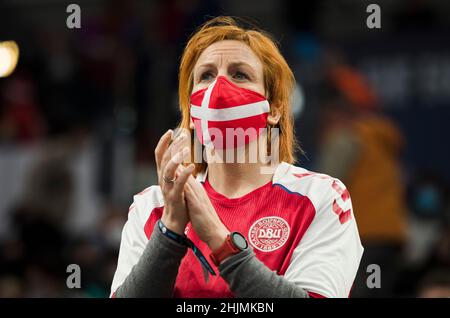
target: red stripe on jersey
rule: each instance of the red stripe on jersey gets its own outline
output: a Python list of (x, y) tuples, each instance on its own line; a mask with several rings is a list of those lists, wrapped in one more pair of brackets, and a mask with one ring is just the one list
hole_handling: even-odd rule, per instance
[(163, 212), (163, 208), (165, 207), (156, 207), (158, 208), (154, 208), (150, 213), (150, 215), (144, 226), (144, 231), (147, 238), (148, 239), (150, 239), (151, 235), (151, 234), (156, 223), (161, 217)]
[(344, 224), (345, 223), (351, 219), (351, 210), (347, 210), (347, 211), (340, 214), (339, 216), (339, 220), (341, 224)]
[(299, 178), (303, 178), (304, 177), (313, 175), (313, 173), (311, 172), (306, 172), (308, 173), (294, 174), (293, 175)]
[(347, 222), (347, 221), (351, 219), (351, 209), (348, 210), (344, 212), (341, 207), (337, 204), (336, 199), (333, 202), (333, 211), (339, 216), (339, 220), (341, 224), (343, 224)]
[(315, 293), (311, 292), (308, 292), (309, 297), (312, 298), (326, 298), (325, 296)]
[[(347, 189), (342, 189), (339, 185), (336, 180), (333, 180), (332, 187), (341, 197), (344, 202), (348, 200), (350, 197), (350, 195)], [(292, 174), (295, 176), (299, 178), (301, 178), (309, 176), (314, 176), (323, 179), (329, 179), (332, 177), (322, 174), (310, 172), (305, 172), (307, 173), (296, 174)]]
[(318, 173), (310, 172), (305, 172), (307, 173), (293, 174), (293, 175), (299, 178), (301, 178), (309, 176), (313, 176), (317, 177), (321, 179), (328, 179), (332, 178), (330, 176)]
[(332, 184), (333, 189), (339, 194), (344, 202), (348, 200), (350, 197), (349, 193), (347, 189), (342, 189), (335, 180), (334, 180)]

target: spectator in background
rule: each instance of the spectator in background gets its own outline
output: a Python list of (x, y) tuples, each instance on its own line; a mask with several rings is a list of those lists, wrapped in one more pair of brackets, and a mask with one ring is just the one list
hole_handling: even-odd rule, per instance
[(410, 182), (408, 197), (409, 214), (408, 219), (408, 243), (405, 250), (405, 265), (399, 278), (398, 293), (403, 294), (416, 290), (418, 297), (449, 297), (450, 285), (450, 233), (450, 213), (448, 196), (449, 190), (447, 182), (440, 175), (428, 170), (422, 170)]
[[(74, 232), (69, 227), (73, 226), (72, 209), (77, 199), (76, 178), (71, 160), (77, 148), (67, 139), (49, 146), (40, 158), (32, 167), (27, 175), (24, 190), (11, 212), (13, 236), (0, 242), (0, 297), (106, 297), (109, 293), (110, 280), (114, 273), (117, 257), (117, 246), (120, 242), (121, 230), (126, 217), (114, 203), (105, 204), (102, 218), (94, 224), (92, 233)], [(66, 269), (69, 264), (78, 264), (82, 270), (81, 281), (81, 289), (69, 289), (66, 285)]]
[[(406, 256), (408, 263), (411, 268), (420, 268), (433, 254), (433, 247), (439, 244), (440, 237), (445, 235), (445, 226), (450, 221), (448, 218), (448, 188), (446, 182), (436, 173), (429, 171), (421, 171), (411, 180), (408, 192), (409, 222), (409, 237), (410, 237), (406, 251)], [(444, 255), (450, 253), (450, 246), (448, 246), (448, 252), (438, 253)]]
[(62, 297), (61, 291), (64, 291), (65, 274), (63, 270), (67, 263), (63, 256), (65, 244), (67, 243), (67, 237), (64, 225), (67, 216), (67, 212), (72, 202), (72, 177), (64, 161), (57, 158), (52, 158), (43, 161), (36, 165), (29, 176), (27, 185), (23, 195), (12, 211), (12, 226), (16, 235), (0, 246), (0, 296), (23, 297)]
[[(318, 161), (316, 170), (336, 176), (346, 184), (352, 196), (352, 200), (360, 234), (366, 250), (361, 263), (359, 276), (356, 281), (352, 296), (361, 297), (391, 297), (398, 269), (398, 256), (404, 245), (406, 230), (404, 190), (401, 175), (400, 153), (403, 145), (403, 138), (396, 125), (377, 111), (378, 99), (361, 74), (345, 65), (332, 65), (326, 77), (326, 93), (323, 101), (324, 111)], [(382, 272), (382, 289), (367, 289), (365, 270), (369, 264), (379, 264)]]
[(0, 94), (0, 141), (5, 142), (29, 143), (38, 140), (43, 136), (45, 129), (43, 118), (42, 118), (36, 98), (36, 85), (31, 76), (27, 75), (25, 71), (21, 73), (17, 73), (14, 77), (8, 78), (6, 83), (2, 87)]

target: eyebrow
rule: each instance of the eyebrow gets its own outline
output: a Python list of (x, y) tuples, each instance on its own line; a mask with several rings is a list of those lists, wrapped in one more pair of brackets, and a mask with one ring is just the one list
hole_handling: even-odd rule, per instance
[[(254, 78), (256, 73), (256, 70), (249, 64), (245, 62), (241, 61), (234, 61), (229, 63), (230, 68), (231, 67), (239, 67), (243, 66), (248, 68), (248, 72), (247, 73), (250, 78)], [(194, 81), (195, 80), (198, 80), (198, 76), (200, 76), (200, 74), (199, 69), (215, 67), (215, 63), (207, 63), (199, 65), (196, 69), (192, 70), (195, 77)]]
[[(228, 64), (233, 67), (246, 66), (254, 70), (254, 67), (247, 63), (248, 62), (240, 61), (234, 61)], [(200, 68), (216, 67), (214, 63), (206, 63), (198, 66), (197, 69)]]

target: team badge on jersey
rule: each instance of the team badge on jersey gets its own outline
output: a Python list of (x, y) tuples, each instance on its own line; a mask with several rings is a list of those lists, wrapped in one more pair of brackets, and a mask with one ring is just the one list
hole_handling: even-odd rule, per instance
[(283, 246), (286, 242), (289, 236), (290, 232), (290, 228), (288, 222), (282, 218), (274, 216), (265, 217), (258, 220), (250, 227), (248, 235), (249, 240), (253, 247), (263, 252), (270, 252), (278, 249)]

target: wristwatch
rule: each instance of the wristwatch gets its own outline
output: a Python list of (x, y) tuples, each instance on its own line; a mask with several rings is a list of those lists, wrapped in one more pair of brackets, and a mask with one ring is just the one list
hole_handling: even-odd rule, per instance
[(248, 242), (242, 234), (238, 232), (231, 232), (227, 237), (225, 241), (221, 247), (220, 247), (214, 252), (209, 255), (214, 264), (217, 266), (225, 259), (230, 256), (234, 255), (248, 248)]

